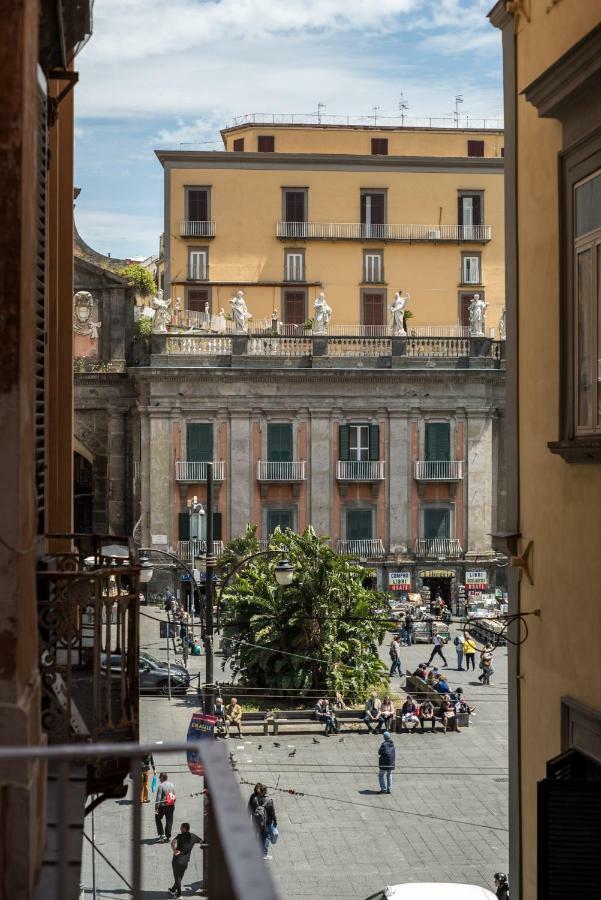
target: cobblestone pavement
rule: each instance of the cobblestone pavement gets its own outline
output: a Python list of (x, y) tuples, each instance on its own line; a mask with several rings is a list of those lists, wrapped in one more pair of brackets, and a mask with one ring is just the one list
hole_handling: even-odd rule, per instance
[[(458, 733), (395, 734), (397, 764), (391, 796), (377, 794), (377, 750), (381, 738), (356, 731), (328, 738), (316, 731), (302, 735), (284, 732), (278, 738), (246, 735), (244, 742), (230, 737), (229, 744), (237, 756), (240, 778), (253, 784), (260, 780), (272, 788), (281, 836), (269, 864), (283, 900), (310, 898), (361, 900), (388, 884), (410, 881), (450, 881), (491, 885), (491, 874), (508, 866), (507, 795), (506, 651), (502, 648), (495, 653), (496, 674), (490, 687), (481, 687), (473, 673), (447, 670), (452, 687), (461, 684), (469, 701), (478, 707), (470, 727)], [(197, 696), (190, 694), (182, 699), (142, 698), (142, 740), (184, 739), (190, 715), (199, 705)], [(130, 800), (104, 803), (96, 813), (96, 834), (99, 847), (126, 878), (129, 867)], [(144, 900), (163, 898), (170, 883), (170, 848), (154, 844), (153, 804), (144, 806), (143, 829)], [(202, 788), (201, 780), (189, 774), (184, 762), (167, 760), (157, 751), (154, 761), (173, 775), (178, 791), (175, 822), (190, 821), (193, 829), (201, 829), (201, 799), (189, 796)], [(102, 860), (97, 861), (98, 898), (121, 898), (129, 892)], [(430, 644), (402, 649), (403, 668), (412, 670), (430, 656)], [(201, 887), (202, 854), (195, 849), (185, 880), (188, 895)], [(142, 643), (155, 653), (159, 650), (154, 623), (144, 619)], [(89, 847), (85, 847), (85, 885), (91, 885)], [(455, 650), (448, 644), (447, 662), (455, 666)], [(240, 785), (245, 802), (252, 787), (245, 784)], [(274, 789), (301, 791), (304, 796), (294, 796)], [(391, 690), (398, 690), (399, 678), (394, 676)], [(189, 668), (203, 669), (195, 658)], [(382, 658), (388, 662), (387, 647), (382, 647)]]

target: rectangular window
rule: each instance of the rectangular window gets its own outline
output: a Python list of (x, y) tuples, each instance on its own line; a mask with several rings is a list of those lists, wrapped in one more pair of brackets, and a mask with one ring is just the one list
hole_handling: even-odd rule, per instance
[(386, 195), (384, 191), (375, 191), (365, 190), (361, 192), (361, 222), (364, 227), (363, 231), (365, 237), (384, 237), (382, 226), (386, 223)]
[(294, 528), (294, 509), (267, 509), (266, 516), (266, 522), (268, 535), (272, 535), (278, 526), (282, 532), (283, 531)]
[(274, 136), (263, 135), (259, 135), (257, 139), (257, 148), (258, 152), (275, 152), (275, 140)]
[(239, 152), (244, 151), (244, 138), (238, 138), (233, 140), (233, 149), (235, 152)]
[(187, 429), (187, 462), (211, 462), (213, 458), (213, 427), (212, 423), (189, 423)]
[(451, 457), (450, 454), (450, 423), (446, 422), (427, 422), (425, 429), (425, 452), (427, 461), (449, 461)]
[(423, 512), (423, 536), (426, 539), (441, 538), (450, 538), (450, 509), (437, 507), (424, 507)]
[(307, 204), (307, 191), (304, 189), (294, 189), (284, 188), (284, 220), (287, 222), (306, 222)]
[(305, 257), (303, 251), (285, 251), (285, 266), (284, 279), (287, 281), (297, 281), (301, 282), (305, 280), (305, 274), (304, 269)]
[(483, 192), (465, 193), (461, 192), (458, 196), (458, 223), (463, 229), (462, 239), (467, 240), (477, 239), (479, 228), (483, 223)]
[(190, 248), (188, 254), (188, 279), (196, 281), (202, 280), (206, 280), (208, 276), (208, 251), (205, 249)]
[(339, 426), (339, 460), (344, 461), (375, 461), (379, 460), (380, 433), (379, 424), (346, 424)]
[(468, 140), (467, 145), (467, 153), (468, 157), (484, 157), (485, 149), (485, 144), (483, 140)]
[(373, 537), (373, 511), (370, 509), (346, 509), (346, 540), (371, 540)]
[[(472, 291), (468, 292), (461, 291), (459, 295), (460, 315), (460, 324), (463, 326), (469, 326), (469, 311), (471, 302), (476, 294)], [(479, 294), (484, 299), (484, 292), (480, 290)]]
[(188, 188), (186, 191), (186, 218), (188, 221), (201, 222), (207, 222), (209, 219), (209, 188)]
[(462, 261), (461, 284), (477, 284), (481, 283), (481, 275), (480, 266), (481, 258), (480, 254), (472, 254), (462, 253)]
[(386, 325), (386, 313), (385, 308), (386, 302), (385, 297), (385, 293), (381, 291), (373, 292), (365, 290), (362, 295), (363, 305), (362, 315), (363, 317), (363, 324), (367, 326), (376, 326), (380, 327)]
[(388, 139), (382, 138), (371, 138), (371, 151), (372, 155), (388, 155)]
[(210, 290), (207, 288), (188, 288), (186, 291), (186, 309), (194, 312), (205, 313), (207, 305), (210, 312), (211, 303)]
[(363, 258), (364, 262), (363, 280), (367, 283), (381, 283), (383, 280), (383, 251), (366, 251)]
[(299, 291), (285, 290), (283, 294), (282, 313), (282, 320), (284, 324), (301, 325), (305, 323), (307, 319), (306, 310), (306, 291)]
[(268, 447), (268, 462), (291, 462), (293, 459), (293, 431), (291, 423), (269, 423), (267, 439)]

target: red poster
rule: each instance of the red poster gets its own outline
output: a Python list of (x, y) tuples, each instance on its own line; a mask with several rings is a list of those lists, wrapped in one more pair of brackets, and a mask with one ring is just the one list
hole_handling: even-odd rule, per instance
[[(199, 712), (195, 712), (192, 716), (189, 726), (187, 736), (187, 742), (198, 741), (204, 739), (213, 739), (214, 735), (214, 730), (217, 720), (216, 716)], [(198, 757), (198, 754), (193, 751), (188, 751), (187, 756), (187, 760), (190, 772), (196, 775), (204, 775), (204, 769)]]

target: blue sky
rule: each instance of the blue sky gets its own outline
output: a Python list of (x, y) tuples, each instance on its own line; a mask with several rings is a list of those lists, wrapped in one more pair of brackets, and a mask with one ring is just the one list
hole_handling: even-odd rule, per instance
[(168, 0), (96, 0), (94, 7), (94, 34), (77, 59), (80, 77), (76, 98), (76, 184), (83, 189), (76, 206), (76, 221), (83, 238), (98, 250), (116, 256), (144, 256), (157, 252), (162, 223), (162, 170), (152, 150), (193, 142), (196, 149), (222, 149), (219, 129), (230, 124), (234, 116), (252, 112), (313, 113), (324, 102), (326, 114), (369, 115), (377, 104), (380, 116), (396, 116), (401, 93), (409, 104), (408, 116), (451, 116), (456, 93), (464, 96), (461, 113), (475, 118), (503, 116), (500, 34), (485, 18), (494, 0)]

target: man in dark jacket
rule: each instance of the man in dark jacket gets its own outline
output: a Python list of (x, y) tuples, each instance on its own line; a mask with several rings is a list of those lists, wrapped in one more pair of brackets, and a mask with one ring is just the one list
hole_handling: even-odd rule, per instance
[(379, 771), (378, 775), (380, 788), (380, 793), (391, 793), (392, 779), (392, 773), (395, 767), (395, 748), (390, 733), (386, 730), (383, 735), (384, 740), (378, 751), (379, 761)]
[(261, 783), (257, 783), (248, 803), (248, 811), (256, 828), (261, 842), (264, 860), (272, 858), (269, 852), (270, 844), (274, 844), (277, 839), (277, 820), (273, 800), (267, 797), (267, 787)]

